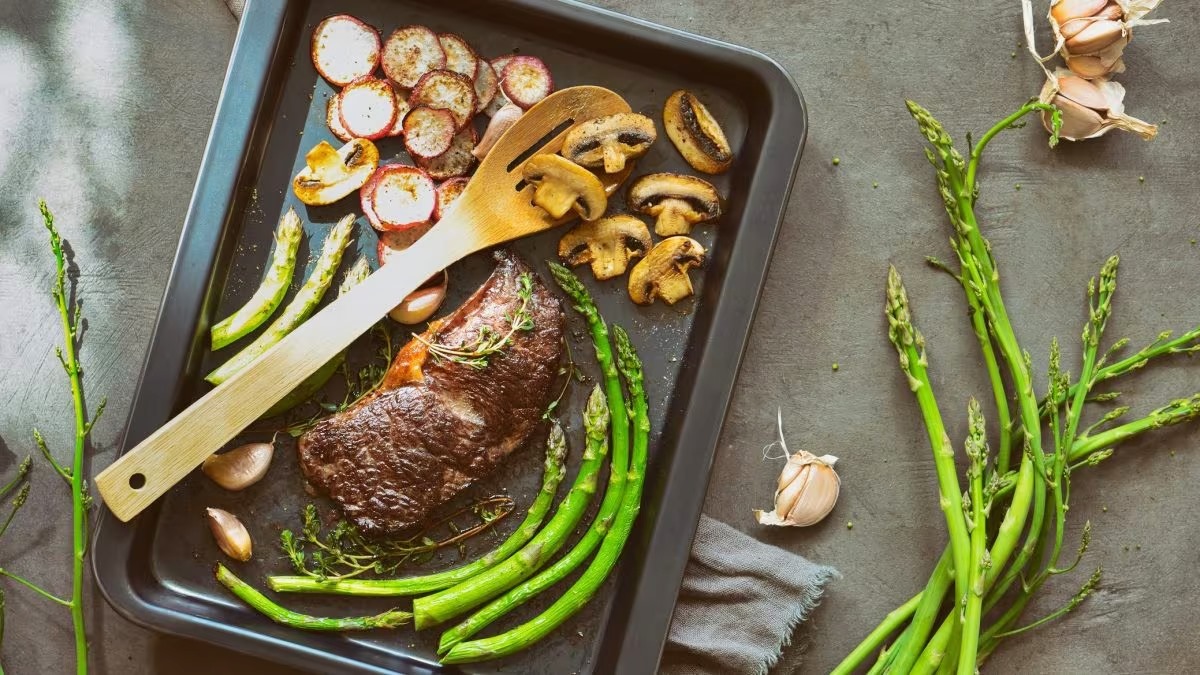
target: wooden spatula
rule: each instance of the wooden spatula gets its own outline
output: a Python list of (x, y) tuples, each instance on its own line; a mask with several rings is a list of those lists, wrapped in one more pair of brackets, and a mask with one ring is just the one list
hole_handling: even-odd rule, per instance
[[(531, 203), (532, 187), (523, 184), (520, 171), (525, 161), (537, 154), (557, 152), (568, 129), (575, 124), (605, 115), (631, 111), (628, 103), (615, 93), (601, 87), (579, 86), (556, 92), (528, 110), (497, 142), (447, 216), (393, 262), (370, 276), (367, 280), (325, 307), (257, 360), (199, 399), (98, 475), (96, 483), (105, 503), (121, 521), (130, 520), (263, 414), (270, 407), (366, 331), (432, 275), (471, 253), (546, 230), (561, 223)], [(346, 199), (348, 210), (355, 200)]]

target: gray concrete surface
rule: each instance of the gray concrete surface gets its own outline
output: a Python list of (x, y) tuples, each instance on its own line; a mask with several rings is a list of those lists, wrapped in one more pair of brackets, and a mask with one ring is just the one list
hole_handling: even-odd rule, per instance
[[(779, 672), (825, 672), (888, 610), (917, 591), (944, 541), (932, 469), (915, 408), (897, 370), (880, 311), (886, 265), (894, 262), (905, 275), (929, 347), (933, 376), (954, 434), (962, 434), (966, 397), (988, 395), (955, 285), (921, 264), (925, 254), (947, 255), (946, 228), (917, 132), (901, 106), (907, 96), (926, 104), (957, 134), (982, 130), (1038, 90), (1039, 70), (1024, 54), (1009, 58), (1019, 42), (1019, 4), (922, 0), (886, 3), (746, 2), (603, 0), (604, 7), (762, 50), (793, 73), (810, 105), (811, 136), (724, 434), (705, 510), (763, 539), (840, 568), (844, 575), (806, 626), (789, 652)], [(51, 350), (59, 338), (49, 297), (50, 266), (33, 199), (47, 195), (79, 257), (88, 326), (85, 354), (87, 391), (108, 396), (109, 411), (94, 432), (93, 472), (112, 461), (195, 176), (236, 25), (218, 0), (0, 2), (0, 176), (6, 189), (0, 217), (0, 470), (33, 449), (28, 430), (38, 425), (61, 457), (70, 439), (67, 390)], [(1147, 342), (1163, 328), (1185, 329), (1200, 320), (1200, 255), (1193, 156), (1200, 127), (1196, 100), (1200, 6), (1168, 1), (1163, 12), (1173, 23), (1140, 31), (1129, 53), (1129, 111), (1164, 124), (1161, 139), (1149, 144), (1123, 135), (1050, 153), (1038, 128), (1008, 134), (994, 144), (984, 176), (981, 212), (1004, 272), (1010, 310), (1039, 370), (1051, 335), (1062, 337), (1070, 364), (1083, 317), (1083, 283), (1112, 251), (1123, 255), (1121, 285), (1110, 333)], [(1094, 523), (1093, 545), (1085, 566), (1104, 565), (1104, 588), (1065, 620), (1003, 646), (987, 670), (1006, 673), (1195, 672), (1200, 666), (1195, 627), (1200, 530), (1189, 515), (1200, 470), (1195, 428), (1174, 428), (1123, 448), (1108, 465), (1076, 475), (1071, 515), (1076, 531), (1086, 518)], [(777, 406), (782, 406), (790, 445), (842, 457), (843, 498), (829, 520), (809, 530), (765, 531), (752, 524), (750, 509), (766, 505), (778, 466), (760, 461)], [(130, 625), (94, 597), (88, 607), (97, 673), (278, 673), (283, 669), (204, 645), (157, 636)], [(32, 503), (0, 550), (0, 562), (56, 589), (66, 588), (69, 527), (62, 485), (43, 467), (35, 475)], [(69, 622), (64, 611), (13, 590), (2, 662), (16, 675), (67, 672), (71, 666)], [(1139, 412), (1200, 389), (1195, 365), (1181, 359), (1140, 373), (1119, 386)], [(1067, 599), (1083, 574), (1053, 581), (1040, 613)]]

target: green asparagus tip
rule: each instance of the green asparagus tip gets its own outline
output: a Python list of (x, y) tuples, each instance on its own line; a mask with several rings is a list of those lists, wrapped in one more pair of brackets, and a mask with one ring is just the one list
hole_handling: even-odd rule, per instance
[(586, 430), (589, 436), (602, 438), (606, 436), (606, 431), (610, 418), (610, 412), (606, 397), (600, 384), (596, 384), (593, 389), (586, 406), (584, 414), (584, 419)]

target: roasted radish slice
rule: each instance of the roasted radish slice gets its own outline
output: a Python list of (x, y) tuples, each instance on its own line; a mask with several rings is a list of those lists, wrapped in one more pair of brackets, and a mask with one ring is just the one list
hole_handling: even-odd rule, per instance
[(352, 136), (375, 140), (386, 135), (392, 130), (397, 114), (396, 98), (391, 85), (382, 79), (364, 78), (349, 85), (340, 92), (338, 105), (340, 118), (344, 127)]
[(486, 60), (479, 58), (476, 62), (476, 70), (473, 77), (473, 84), (476, 97), (475, 113), (479, 114), (486, 110), (495, 98), (498, 91), (498, 82), (496, 74), (492, 67)]
[(467, 186), (469, 179), (465, 177), (458, 177), (447, 180), (439, 185), (437, 189), (437, 199), (433, 216), (435, 222), (441, 220), (451, 204), (460, 196)]
[(326, 117), (327, 125), (333, 135), (343, 142), (348, 142), (354, 137), (342, 122), (340, 115), (340, 94), (331, 96), (328, 100), (327, 105), (327, 113)]
[(450, 149), (455, 134), (456, 124), (451, 112), (443, 109), (418, 106), (411, 109), (405, 117), (403, 125), (405, 147), (414, 160), (421, 159), (430, 159), (438, 156)]
[(446, 64), (446, 55), (436, 34), (431, 30), (422, 26), (406, 26), (398, 29), (391, 34), (383, 44), (382, 55), (382, 67), (388, 78), (401, 87), (412, 88), (423, 75), (432, 70), (444, 68)]
[(467, 76), (448, 70), (434, 70), (421, 77), (409, 96), (410, 105), (414, 107), (423, 106), (448, 110), (454, 116), (456, 129), (462, 129), (470, 122), (474, 114), (476, 100), (472, 81)]
[(369, 198), (371, 210), (383, 230), (404, 230), (427, 222), (431, 217), (437, 201), (435, 184), (428, 174), (416, 167), (397, 165), (381, 166), (378, 174), (374, 180)]
[(350, 15), (335, 15), (324, 19), (314, 30), (312, 39), (311, 56), (315, 67), (322, 76), (333, 85), (342, 86), (371, 74), (380, 62), (380, 38), (375, 29)]
[(379, 167), (362, 187), (359, 192), (360, 204), (362, 210), (370, 225), (376, 230), (380, 232), (384, 232), (388, 230), (379, 220), (377, 215), (374, 210), (373, 203), (374, 190), (381, 175), (383, 167)]
[(411, 246), (421, 237), (432, 228), (432, 223), (423, 223), (401, 231), (388, 231), (380, 233), (377, 248), (377, 255), (380, 265), (385, 265), (397, 258), (399, 254)]
[(479, 60), (475, 52), (464, 39), (454, 34), (445, 33), (437, 36), (446, 56), (446, 62), (445, 69), (462, 74), (469, 79), (473, 79), (476, 71), (476, 65)]
[(474, 164), (475, 158), (472, 152), (475, 146), (477, 137), (473, 128), (469, 126), (454, 136), (450, 149), (433, 159), (416, 159), (417, 164), (427, 171), (431, 177), (437, 180), (446, 180), (467, 175)]
[(492, 101), (484, 108), (484, 113), (489, 116), (493, 116), (504, 106), (512, 103), (502, 90), (500, 86), (499, 78), (502, 76), (504, 67), (514, 58), (514, 55), (505, 55), (491, 60), (490, 64), (497, 81), (497, 89)]
[(514, 103), (526, 110), (543, 99), (553, 91), (553, 82), (549, 69), (539, 58), (528, 56), (514, 56), (508, 60), (500, 77), (500, 86), (505, 95)]
[(403, 135), (403, 125), (404, 119), (411, 107), (408, 101), (406, 94), (402, 91), (393, 87), (397, 109), (395, 120), (392, 127), (386, 135), (390, 137), (397, 137)]
[(328, 142), (322, 141), (305, 155), (307, 166), (293, 179), (293, 189), (296, 195), (304, 204), (317, 206), (331, 204), (363, 186), (378, 167), (379, 157), (378, 149), (369, 139), (355, 138), (336, 151)]

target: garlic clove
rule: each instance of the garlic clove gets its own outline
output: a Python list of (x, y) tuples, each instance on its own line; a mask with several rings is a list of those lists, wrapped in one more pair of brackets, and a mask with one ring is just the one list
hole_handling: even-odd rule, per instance
[(1124, 71), (1123, 61), (1119, 59), (1114, 64), (1108, 64), (1098, 56), (1089, 55), (1087, 56), (1074, 56), (1066, 59), (1067, 66), (1075, 75), (1087, 79), (1095, 79), (1111, 74), (1119, 73)]
[(261, 442), (247, 444), (226, 452), (212, 455), (205, 459), (201, 467), (202, 472), (212, 480), (226, 490), (237, 491), (242, 490), (260, 481), (266, 474), (272, 461), (274, 446), (270, 443)]
[(775, 496), (774, 508), (770, 511), (755, 510), (755, 517), (760, 524), (783, 526), (807, 526), (819, 522), (831, 512), (840, 493), (840, 478), (833, 467), (838, 458), (830, 455), (820, 457), (801, 451), (792, 455), (783, 469)]
[(434, 284), (426, 286), (406, 296), (402, 302), (389, 312), (389, 317), (401, 324), (408, 325), (413, 325), (421, 323), (429, 319), (441, 305), (446, 296), (448, 285), (448, 274), (444, 271), (434, 278)]
[(1101, 11), (1109, 0), (1059, 0), (1050, 8), (1050, 14), (1059, 24), (1063, 24), (1072, 19), (1091, 16)]
[[(1099, 113), (1087, 107), (1072, 100), (1059, 95), (1054, 98), (1053, 103), (1062, 113), (1061, 136), (1070, 140), (1076, 140), (1088, 138), (1100, 132), (1103, 127), (1104, 119)], [(1047, 130), (1051, 130), (1051, 118), (1049, 114), (1043, 114), (1043, 121)]]
[(206, 513), (212, 534), (220, 550), (233, 559), (243, 562), (250, 560), (252, 553), (252, 542), (248, 531), (238, 518), (231, 513), (222, 509), (214, 508), (207, 508)]
[(1109, 101), (1105, 93), (1097, 84), (1077, 76), (1070, 75), (1058, 77), (1059, 95), (1067, 98), (1086, 107), (1096, 111), (1108, 110), (1110, 106)]
[(1085, 55), (1098, 53), (1113, 45), (1125, 35), (1125, 28), (1120, 21), (1104, 20), (1091, 23), (1065, 42), (1065, 48), (1073, 55)]

